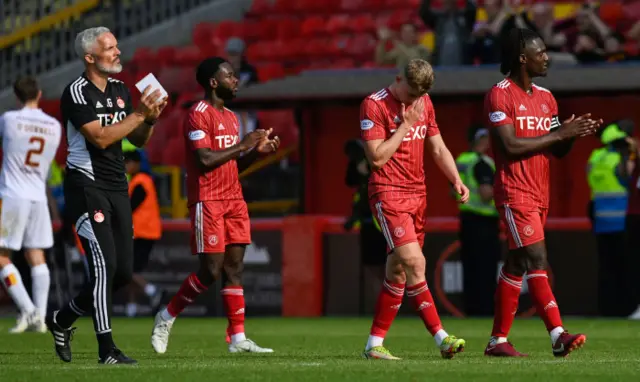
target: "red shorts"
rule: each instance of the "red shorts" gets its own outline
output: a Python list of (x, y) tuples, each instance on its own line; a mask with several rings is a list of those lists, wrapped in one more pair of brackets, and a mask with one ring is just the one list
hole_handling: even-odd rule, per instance
[(191, 222), (191, 234), (190, 243), (193, 254), (208, 253), (224, 253), (226, 245), (235, 244), (250, 244), (251, 240), (250, 223), (247, 206), (245, 200), (226, 200), (222, 201), (205, 201), (199, 202), (189, 207), (190, 218)]
[(509, 249), (515, 249), (525, 247), (545, 239), (544, 232), (544, 227), (548, 212), (547, 208), (531, 206), (506, 205), (498, 207), (502, 220), (508, 232)]
[(414, 198), (392, 200), (370, 200), (373, 214), (377, 221), (387, 242), (387, 252), (392, 252), (395, 248), (409, 243), (416, 242), (422, 247), (424, 243), (426, 218), (426, 208), (427, 206), (426, 197)]

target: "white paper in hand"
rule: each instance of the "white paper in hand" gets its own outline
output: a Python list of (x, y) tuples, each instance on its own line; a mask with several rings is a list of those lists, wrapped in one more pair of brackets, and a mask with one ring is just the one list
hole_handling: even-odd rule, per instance
[(151, 92), (155, 91), (156, 89), (160, 90), (162, 95), (161, 98), (165, 98), (168, 97), (168, 93), (166, 91), (159, 82), (152, 72), (148, 74), (136, 84), (136, 88), (142, 93), (147, 86), (151, 85)]

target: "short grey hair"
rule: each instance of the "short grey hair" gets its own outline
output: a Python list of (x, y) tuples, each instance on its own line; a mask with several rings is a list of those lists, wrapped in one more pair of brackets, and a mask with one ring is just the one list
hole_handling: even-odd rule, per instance
[(87, 53), (92, 53), (92, 50), (98, 38), (103, 34), (112, 32), (109, 29), (103, 26), (98, 26), (100, 27), (95, 27), (86, 29), (77, 34), (75, 41), (75, 51), (79, 58), (83, 58)]

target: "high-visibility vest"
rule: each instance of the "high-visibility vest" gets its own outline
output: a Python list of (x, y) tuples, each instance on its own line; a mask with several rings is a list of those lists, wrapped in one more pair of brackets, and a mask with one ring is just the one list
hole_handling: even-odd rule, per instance
[(625, 186), (621, 184), (616, 174), (616, 170), (622, 159), (621, 154), (606, 147), (604, 148), (596, 149), (589, 158), (587, 179), (590, 187), (593, 201), (594, 229), (595, 233), (617, 232), (624, 231), (627, 205), (628, 201), (628, 192)]
[[(354, 193), (354, 195), (352, 203), (353, 205), (357, 205), (360, 201), (361, 197), (361, 193), (362, 192), (358, 191)], [(381, 233), (381, 228), (379, 224), (378, 220), (374, 214), (372, 214), (372, 220), (374, 224), (374, 225)], [(360, 228), (362, 222), (358, 219), (354, 224), (354, 228)]]
[[(464, 204), (459, 204), (459, 208), (461, 212), (468, 212), (485, 216), (499, 216), (493, 200), (488, 203), (484, 202), (481, 197), (479, 191), (479, 185), (474, 175), (474, 166), (481, 161), (485, 161), (492, 169), (495, 174), (495, 163), (490, 157), (473, 152), (464, 152), (457, 158), (456, 163), (462, 182), (469, 188), (470, 194), (468, 202)], [(457, 199), (461, 198), (458, 194)]]
[(62, 213), (65, 204), (64, 195), (64, 172), (60, 167), (55, 160), (51, 164), (48, 177), (47, 184), (51, 191), (52, 196), (55, 201), (59, 211)]
[(152, 177), (146, 173), (140, 172), (133, 176), (129, 183), (129, 196), (138, 185), (142, 186), (146, 194), (146, 197), (133, 213), (134, 238), (139, 238), (143, 239), (156, 240), (160, 239), (162, 235), (162, 228), (160, 210), (155, 185)]

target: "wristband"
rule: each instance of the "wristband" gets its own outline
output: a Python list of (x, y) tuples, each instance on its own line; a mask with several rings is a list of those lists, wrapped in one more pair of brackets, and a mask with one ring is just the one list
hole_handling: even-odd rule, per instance
[(151, 121), (146, 119), (145, 118), (144, 123), (149, 126), (153, 126), (156, 122), (156, 120)]

